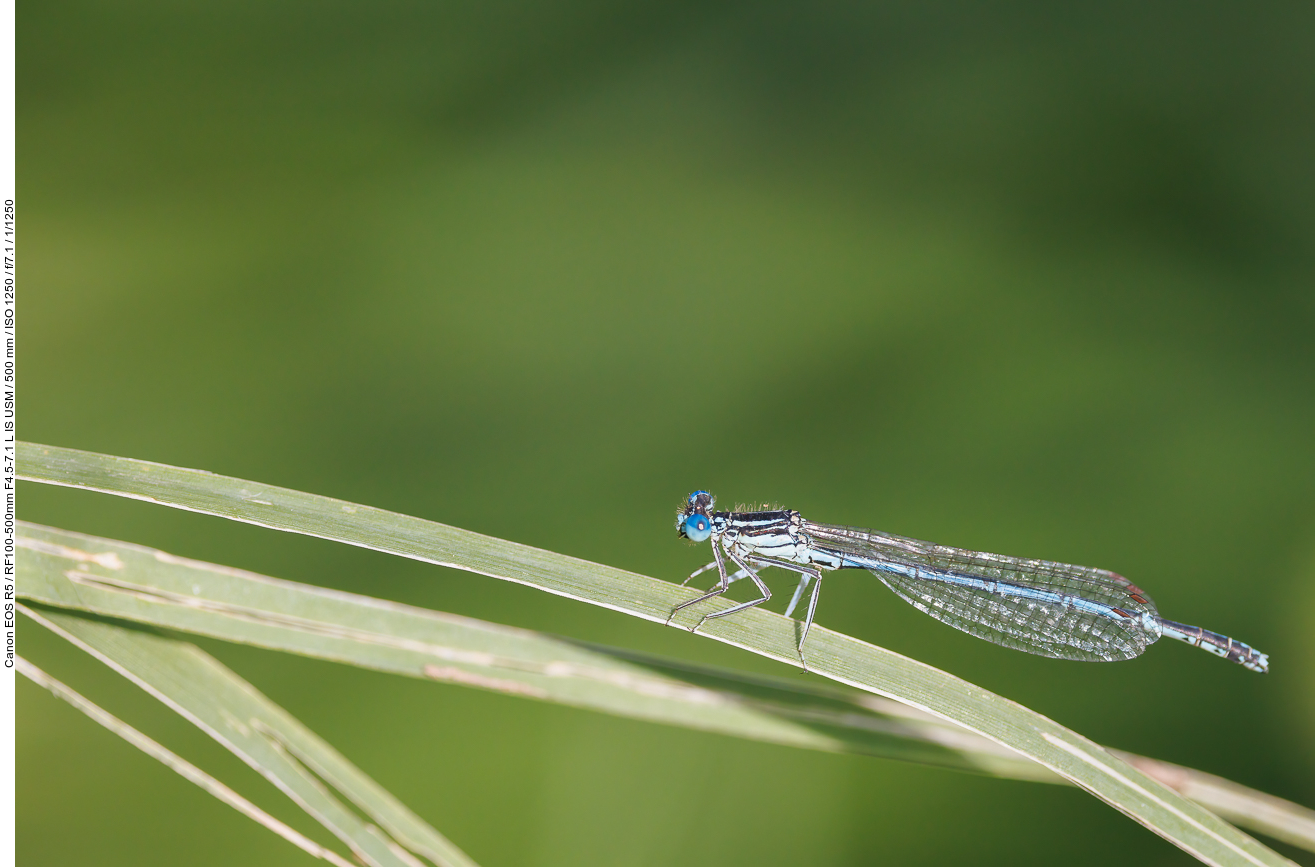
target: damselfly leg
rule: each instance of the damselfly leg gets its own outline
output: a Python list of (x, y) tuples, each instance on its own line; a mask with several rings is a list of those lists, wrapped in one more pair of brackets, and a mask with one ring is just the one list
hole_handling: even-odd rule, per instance
[(785, 616), (789, 617), (800, 598), (806, 586), (810, 579), (816, 579), (810, 599), (807, 617), (804, 622), (798, 649), (802, 660), (802, 650), (816, 610), (822, 576), (819, 570), (798, 564), (781, 561), (750, 557), (749, 562), (760, 567), (773, 566), (801, 574), (801, 581), (787, 610)]
[[(683, 609), (698, 603), (725, 593), (729, 587), (731, 580), (727, 573), (721, 551), (714, 544), (713, 548), (714, 562), (694, 572), (686, 582), (701, 573), (715, 567), (719, 575), (719, 579), (712, 589), (703, 595), (679, 604), (673, 608), (665, 624), (669, 625), (676, 614)], [(758, 580), (755, 574), (754, 579)]]
[[(681, 609), (722, 594), (734, 582), (752, 576), (761, 591), (766, 591), (757, 577), (763, 568), (776, 567), (799, 573), (801, 578), (784, 613), (785, 617), (790, 617), (802, 598), (811, 580), (815, 577), (820, 580), (820, 571), (772, 560), (757, 558), (748, 558), (748, 564), (726, 576), (724, 588), (720, 580), (708, 593), (678, 605), (672, 612), (672, 616)], [(703, 620), (723, 616), (753, 607), (771, 598), (769, 592), (764, 597), (749, 603), (705, 616)], [(692, 572), (680, 585), (686, 587), (691, 580), (704, 573), (719, 568), (719, 562), (715, 561)], [(810, 601), (810, 615), (816, 606), (816, 587)], [(812, 619), (811, 615), (803, 631), (805, 638)]]
[[(770, 591), (750, 565), (732, 552), (727, 552), (727, 556), (751, 578), (757, 587), (762, 597), (745, 603), (741, 603), (724, 610), (706, 614), (691, 631), (696, 632), (706, 620), (722, 617), (749, 609), (770, 600), (771, 596)], [(709, 598), (712, 594), (708, 594), (698, 600), (693, 600), (678, 606), (677, 610), (705, 598)], [(718, 595), (728, 587), (730, 582), (726, 580), (725, 585), (718, 591)]]
[[(694, 571), (682, 582), (680, 586), (687, 586), (690, 581), (699, 575), (710, 570), (717, 568), (718, 564), (714, 561)], [(748, 577), (746, 570), (742, 569), (728, 576), (727, 583), (732, 583), (743, 578)]]
[(806, 573), (801, 576), (800, 582), (794, 593), (788, 606), (784, 613), (784, 617), (790, 617), (798, 604), (811, 578), (811, 574)]

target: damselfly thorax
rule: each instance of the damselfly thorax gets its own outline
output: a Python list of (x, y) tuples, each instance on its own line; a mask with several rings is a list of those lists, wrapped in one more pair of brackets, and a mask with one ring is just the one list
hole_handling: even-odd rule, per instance
[(798, 511), (791, 510), (737, 513), (718, 512), (713, 514), (712, 539), (728, 554), (746, 558), (779, 560), (826, 569), (842, 568), (842, 559), (828, 554), (813, 546), (804, 529), (806, 523)]

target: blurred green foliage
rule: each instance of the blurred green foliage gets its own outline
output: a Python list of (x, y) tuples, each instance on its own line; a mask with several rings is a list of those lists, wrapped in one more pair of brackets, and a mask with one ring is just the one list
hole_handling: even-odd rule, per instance
[[(706, 560), (674, 539), (673, 507), (691, 488), (710, 488), (726, 502), (773, 499), (816, 517), (965, 546), (1114, 568), (1148, 588), (1166, 616), (1231, 634), (1271, 654), (1273, 673), (1261, 677), (1168, 641), (1131, 664), (1090, 665), (1039, 659), (978, 642), (924, 617), (862, 574), (829, 581), (818, 621), (953, 671), (1108, 744), (1211, 771), (1311, 806), (1315, 798), (1315, 111), (1315, 12), (1308, 4), (761, 4), (301, 2), (45, 2), (18, 9), (22, 438), (189, 466), (369, 503), (676, 580)], [(742, 742), (212, 643), (206, 645), (486, 865), (1105, 863), (1190, 863), (1190, 858), (1080, 792)], [(23, 864), (307, 864), (311, 861), (27, 683), (19, 687), (19, 851)], [(24, 485), (22, 517), (272, 574), (597, 641), (763, 671), (779, 667), (708, 641), (501, 582), (108, 497)], [(25, 623), (21, 652), (308, 833), (319, 833), (263, 781), (107, 670)]]

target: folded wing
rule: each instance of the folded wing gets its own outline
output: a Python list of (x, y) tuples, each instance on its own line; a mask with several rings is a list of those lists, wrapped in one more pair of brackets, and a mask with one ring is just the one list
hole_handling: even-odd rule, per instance
[(1134, 659), (1161, 635), (1157, 610), (1149, 595), (1123, 577), (1107, 570), (964, 550), (865, 529), (804, 522), (802, 530), (816, 547), (843, 556), (845, 568), (867, 568), (910, 604), (946, 624), (996, 644), (1049, 657), (1093, 661)]

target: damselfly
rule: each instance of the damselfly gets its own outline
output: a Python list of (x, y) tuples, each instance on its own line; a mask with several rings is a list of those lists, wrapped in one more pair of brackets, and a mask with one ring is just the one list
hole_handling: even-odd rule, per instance
[[(749, 577), (762, 597), (704, 615), (695, 629), (707, 620), (734, 614), (769, 601), (771, 593), (757, 571), (774, 566), (802, 575), (784, 616), (791, 616), (811, 580), (813, 584), (798, 646), (801, 656), (816, 609), (824, 570), (865, 569), (878, 577), (899, 596), (923, 612), (962, 631), (1000, 645), (1048, 657), (1095, 661), (1133, 659), (1162, 636), (1179, 639), (1261, 673), (1268, 670), (1268, 657), (1245, 644), (1211, 631), (1164, 620), (1148, 594), (1119, 574), (1100, 569), (958, 549), (876, 531), (817, 523), (792, 510), (717, 513), (713, 496), (704, 490), (691, 494), (676, 516), (679, 534), (697, 543), (711, 539), (715, 561), (691, 574), (682, 585), (702, 573), (716, 568), (719, 580), (712, 590), (677, 606), (672, 613), (723, 594), (734, 581)], [(738, 570), (728, 572), (722, 551)]]

